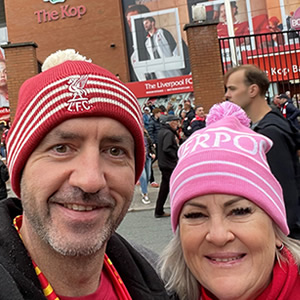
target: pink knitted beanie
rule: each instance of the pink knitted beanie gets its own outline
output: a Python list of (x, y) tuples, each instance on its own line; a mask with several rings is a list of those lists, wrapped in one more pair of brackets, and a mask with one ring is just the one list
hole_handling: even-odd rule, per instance
[(250, 121), (243, 110), (239, 106), (227, 101), (212, 107), (207, 118), (207, 127), (197, 131), (179, 148), (178, 155), (179, 159), (171, 177), (170, 184), (171, 214), (172, 229), (175, 233), (180, 213), (185, 202), (202, 195), (213, 194), (229, 194), (243, 197), (253, 202), (267, 213), (280, 228), (284, 234), (288, 234), (289, 230), (286, 219), (285, 208), (281, 186), (271, 172), (266, 159), (266, 152), (272, 147), (272, 141), (268, 138), (255, 132), (248, 128)]
[(112, 118), (123, 124), (131, 133), (135, 142), (136, 181), (139, 178), (144, 166), (144, 142), (142, 124), (143, 124), (141, 112), (138, 102), (135, 96), (124, 84), (108, 71), (94, 64), (84, 61), (66, 61), (43, 72), (26, 81), (20, 89), (17, 109), (15, 117), (7, 138), (8, 162), (12, 187), (17, 196), (20, 197), (20, 180), (23, 169), (29, 157), (48, 132), (58, 125), (66, 120), (73, 118), (99, 116)]

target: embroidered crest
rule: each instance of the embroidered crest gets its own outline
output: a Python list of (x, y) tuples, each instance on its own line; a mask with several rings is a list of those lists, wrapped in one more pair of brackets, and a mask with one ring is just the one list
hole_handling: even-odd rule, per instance
[(73, 94), (73, 98), (67, 101), (69, 104), (67, 110), (72, 112), (76, 111), (77, 112), (81, 111), (88, 110), (92, 107), (89, 103), (87, 96), (87, 91), (85, 90), (85, 86), (87, 82), (88, 78), (88, 75), (81, 75), (83, 76), (70, 78), (68, 82), (69, 85), (68, 90)]

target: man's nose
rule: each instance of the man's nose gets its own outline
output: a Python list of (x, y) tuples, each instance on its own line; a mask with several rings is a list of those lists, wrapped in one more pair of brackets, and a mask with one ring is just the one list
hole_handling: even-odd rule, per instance
[(206, 240), (211, 243), (215, 245), (220, 247), (224, 246), (235, 238), (234, 234), (231, 230), (232, 228), (229, 223), (221, 219), (213, 219), (209, 221), (208, 230), (206, 236)]
[(103, 160), (100, 155), (99, 151), (84, 151), (74, 160), (74, 164), (71, 175), (70, 174), (69, 181), (70, 185), (75, 186), (79, 188), (83, 191), (87, 193), (95, 193), (99, 191), (105, 187), (107, 182), (106, 181), (105, 168)]

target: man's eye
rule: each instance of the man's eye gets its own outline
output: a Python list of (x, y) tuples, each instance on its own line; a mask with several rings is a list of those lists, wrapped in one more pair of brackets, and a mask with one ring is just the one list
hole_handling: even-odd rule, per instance
[(69, 148), (65, 145), (57, 145), (53, 148), (56, 152), (61, 153), (66, 153), (68, 149)]
[(184, 214), (184, 217), (188, 219), (194, 219), (201, 218), (205, 217), (205, 215), (199, 212), (191, 212), (193, 213), (188, 213)]
[(245, 215), (250, 214), (252, 213), (252, 209), (249, 207), (245, 207), (247, 208), (237, 208), (232, 210), (231, 213), (232, 215), (241, 216)]
[(125, 152), (119, 148), (115, 147), (113, 147), (109, 149), (109, 153), (113, 156), (119, 156), (123, 154)]

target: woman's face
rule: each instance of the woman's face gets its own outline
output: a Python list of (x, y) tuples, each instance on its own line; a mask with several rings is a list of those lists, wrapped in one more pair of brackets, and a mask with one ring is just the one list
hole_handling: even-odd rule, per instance
[(221, 194), (213, 194), (197, 197), (186, 202), (181, 211), (179, 223), (180, 237), (185, 260), (189, 268), (200, 284), (220, 300), (231, 299), (253, 299), (257, 296), (266, 288), (270, 281), (275, 258), (276, 244), (280, 245), (280, 241), (276, 239), (271, 218), (261, 209), (249, 200), (238, 196)]

